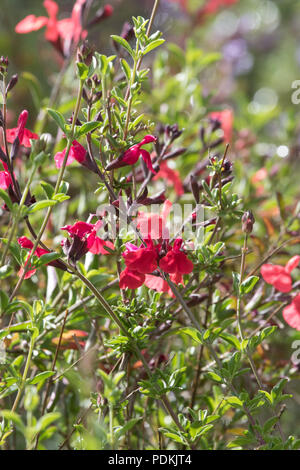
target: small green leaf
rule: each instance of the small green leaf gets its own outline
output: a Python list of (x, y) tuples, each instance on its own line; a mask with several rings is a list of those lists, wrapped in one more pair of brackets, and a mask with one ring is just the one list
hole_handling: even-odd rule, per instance
[(35, 376), (34, 378), (30, 379), (29, 378), (26, 382), (27, 385), (34, 385), (39, 383), (54, 375), (56, 373), (53, 371), (46, 371), (41, 373), (40, 373)]
[(64, 117), (61, 113), (50, 108), (47, 109), (47, 110), (49, 114), (52, 118), (63, 131), (64, 132), (66, 132), (66, 123)]
[(259, 279), (259, 277), (257, 276), (250, 276), (244, 281), (242, 283), (240, 287), (240, 294), (242, 295), (250, 293), (252, 291)]
[(118, 43), (127, 50), (127, 52), (132, 56), (130, 57), (134, 58), (135, 54), (130, 45), (125, 39), (117, 35), (111, 35), (111, 37), (114, 41)]
[(101, 125), (101, 122), (95, 121), (91, 121), (84, 123), (79, 129), (76, 134), (77, 139), (78, 138), (91, 132)]
[(13, 204), (12, 206), (12, 202), (8, 194), (4, 189), (0, 188), (0, 196), (4, 201), (6, 205), (7, 205), (10, 210), (12, 210)]
[(188, 335), (194, 339), (198, 344), (202, 344), (203, 342), (199, 331), (196, 329), (192, 327), (184, 327), (186, 328), (182, 328), (177, 332), (179, 333), (183, 333)]
[(42, 200), (35, 203), (31, 206), (28, 212), (29, 213), (31, 214), (43, 209), (49, 207), (53, 206), (57, 204), (57, 201), (53, 200), (48, 200)]
[(166, 41), (163, 39), (158, 39), (152, 42), (151, 42), (143, 51), (144, 56), (146, 54), (163, 44)]
[(52, 253), (47, 253), (41, 256), (35, 264), (36, 269), (37, 268), (49, 263), (59, 258), (60, 258), (60, 254), (56, 252), (50, 252)]

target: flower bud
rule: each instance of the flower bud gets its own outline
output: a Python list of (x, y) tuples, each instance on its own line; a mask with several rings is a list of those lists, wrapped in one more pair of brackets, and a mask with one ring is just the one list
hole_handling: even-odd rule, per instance
[(252, 232), (253, 230), (253, 226), (255, 222), (255, 219), (251, 211), (247, 211), (243, 214), (242, 219), (242, 228), (243, 232), (248, 234)]
[(16, 74), (14, 74), (11, 78), (6, 88), (6, 94), (8, 94), (14, 87), (17, 84), (18, 80), (18, 75)]

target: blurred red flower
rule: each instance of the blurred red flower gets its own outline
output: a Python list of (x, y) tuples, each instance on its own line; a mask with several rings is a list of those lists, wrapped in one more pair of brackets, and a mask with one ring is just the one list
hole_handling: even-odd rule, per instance
[(180, 178), (179, 172), (176, 170), (171, 169), (168, 165), (166, 161), (162, 161), (160, 165), (160, 169), (153, 179), (153, 180), (164, 179), (165, 179), (170, 186), (173, 186), (175, 191), (178, 196), (180, 196), (184, 194), (184, 190), (182, 182)]
[(285, 267), (279, 265), (267, 264), (262, 265), (261, 269), (261, 273), (263, 278), (267, 283), (272, 285), (278, 290), (283, 293), (290, 292), (292, 288), (292, 282), (291, 273), (298, 265), (300, 260), (300, 256), (296, 255), (289, 260)]
[(211, 119), (220, 121), (221, 129), (223, 130), (224, 138), (224, 142), (226, 143), (230, 143), (232, 139), (234, 114), (232, 110), (230, 109), (226, 109), (219, 111), (212, 112), (208, 115)]
[(288, 324), (293, 328), (294, 328), (299, 331), (300, 331), (300, 294), (298, 294), (292, 301), (288, 306), (283, 309), (283, 317)]

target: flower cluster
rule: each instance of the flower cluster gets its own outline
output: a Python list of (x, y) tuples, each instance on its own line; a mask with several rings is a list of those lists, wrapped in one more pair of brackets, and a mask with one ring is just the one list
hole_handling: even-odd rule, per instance
[(132, 289), (138, 288), (144, 284), (150, 288), (154, 289), (160, 292), (171, 292), (167, 282), (162, 276), (161, 271), (170, 275), (171, 281), (177, 284), (183, 283), (183, 274), (190, 274), (193, 270), (194, 266), (191, 260), (187, 256), (182, 248), (183, 240), (179, 238), (174, 241), (173, 246), (167, 241), (155, 245), (152, 238), (145, 239), (145, 245), (137, 246), (130, 243), (126, 243), (126, 249), (123, 255), (126, 267), (120, 274), (120, 288), (123, 289), (127, 288)]

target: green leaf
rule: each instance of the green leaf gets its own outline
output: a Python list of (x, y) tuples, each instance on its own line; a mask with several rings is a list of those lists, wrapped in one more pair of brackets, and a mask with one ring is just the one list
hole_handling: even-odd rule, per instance
[(226, 332), (222, 332), (220, 335), (220, 337), (221, 337), (230, 344), (233, 345), (236, 349), (240, 350), (241, 348), (240, 342), (238, 338), (235, 336), (231, 334)]
[(61, 113), (50, 108), (47, 109), (47, 110), (49, 114), (52, 118), (63, 131), (65, 134), (66, 132), (66, 123), (64, 117)]
[(232, 406), (236, 408), (241, 408), (243, 407), (243, 403), (238, 397), (234, 396), (229, 396), (231, 397), (226, 397), (226, 401)]
[(87, 79), (89, 75), (89, 67), (85, 64), (81, 62), (77, 62), (76, 64), (78, 72), (79, 77), (81, 81), (83, 81)]
[(35, 213), (45, 208), (53, 206), (57, 204), (57, 202), (58, 201), (46, 199), (48, 200), (42, 200), (35, 203), (31, 206), (28, 212), (30, 214)]
[(198, 344), (203, 344), (203, 343), (200, 332), (196, 329), (192, 327), (184, 327), (186, 328), (182, 328), (177, 332), (179, 333), (183, 333), (188, 335), (194, 339)]
[(100, 126), (103, 123), (96, 121), (90, 121), (83, 124), (76, 133), (76, 137), (78, 138), (91, 132)]
[(120, 59), (120, 63), (125, 75), (128, 82), (130, 82), (131, 76), (131, 70), (129, 65), (125, 59)]
[(130, 45), (125, 39), (117, 35), (111, 35), (111, 37), (115, 42), (119, 43), (122, 47), (126, 49), (127, 51), (131, 56), (133, 59), (135, 56), (135, 54)]
[(0, 268), (0, 279), (4, 279), (12, 274), (13, 271), (12, 266), (8, 265), (5, 265)]
[(217, 373), (210, 371), (205, 374), (209, 379), (210, 379), (218, 383), (222, 383), (222, 379)]
[(54, 375), (56, 373), (53, 371), (46, 371), (41, 373), (40, 373), (35, 376), (34, 378), (30, 379), (29, 378), (26, 382), (27, 385), (34, 385), (39, 383)]
[(3, 312), (5, 311), (9, 303), (9, 298), (7, 294), (3, 291), (1, 289), (0, 294), (0, 311)]
[(59, 258), (60, 258), (60, 254), (56, 252), (50, 252), (52, 253), (47, 253), (41, 256), (35, 264), (36, 269), (37, 268), (49, 263)]
[(166, 41), (163, 39), (158, 39), (152, 42), (151, 42), (143, 51), (144, 56), (146, 54), (163, 44)]
[(250, 276), (244, 281), (242, 283), (240, 287), (240, 294), (242, 295), (250, 293), (252, 291), (259, 279), (259, 277), (257, 276)]
[(40, 184), (45, 193), (47, 198), (51, 200), (54, 193), (54, 188), (48, 183), (44, 181), (41, 181)]
[(8, 194), (4, 189), (0, 188), (0, 197), (2, 198), (9, 209), (12, 210), (13, 205), (11, 200)]

